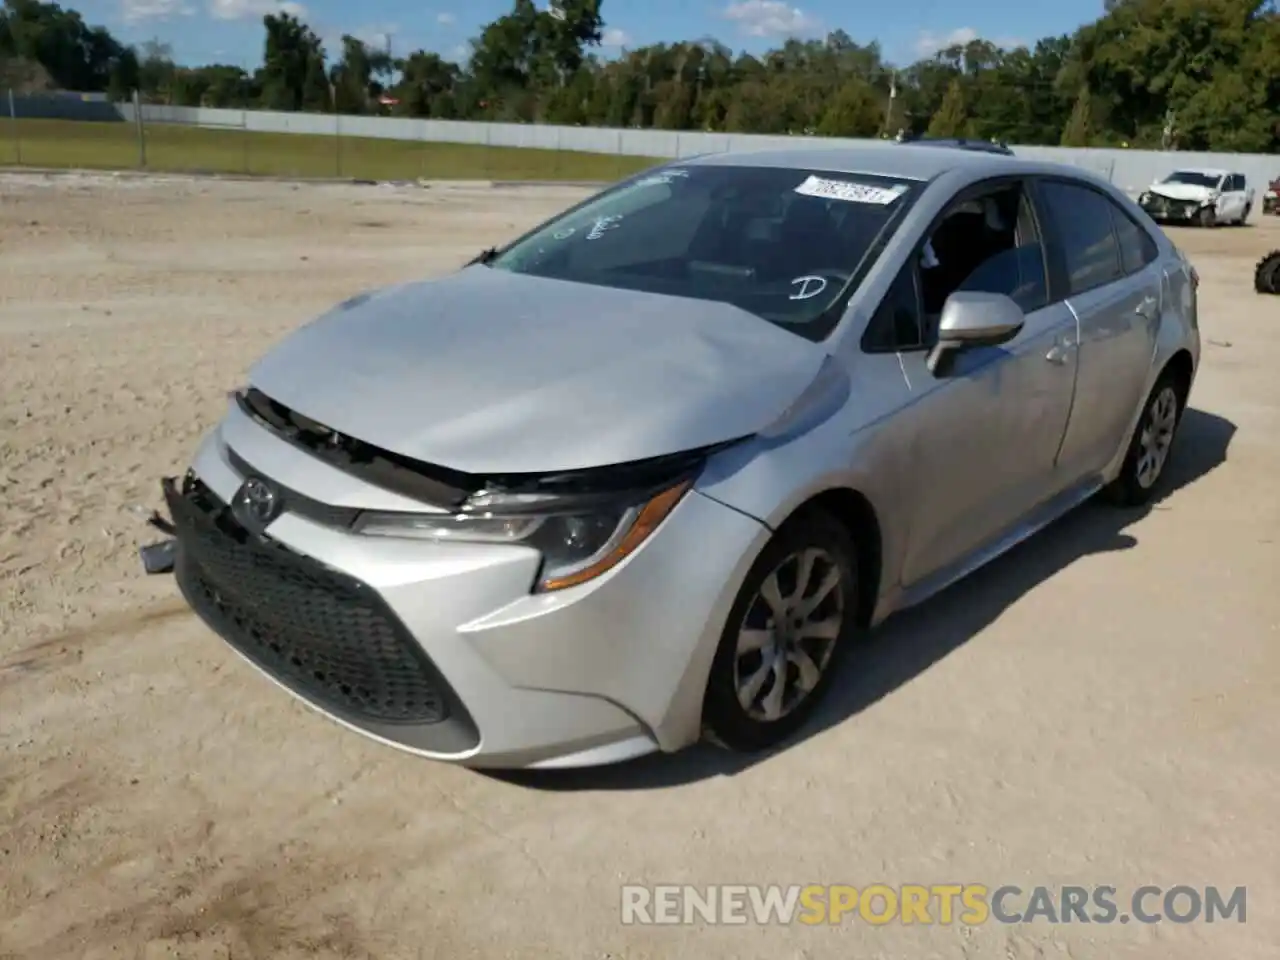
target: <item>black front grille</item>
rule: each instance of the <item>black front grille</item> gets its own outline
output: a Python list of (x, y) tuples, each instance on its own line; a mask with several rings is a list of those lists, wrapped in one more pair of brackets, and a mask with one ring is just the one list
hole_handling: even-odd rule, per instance
[(453, 705), (464, 714), (439, 672), (371, 588), (273, 542), (253, 535), (237, 524), (224, 504), (196, 478), (189, 477), (181, 490), (167, 485), (166, 494), (179, 536), (178, 577), (188, 600), (200, 615), (240, 652), (304, 697), (353, 722), (370, 721), (376, 724), (434, 724), (448, 719)]

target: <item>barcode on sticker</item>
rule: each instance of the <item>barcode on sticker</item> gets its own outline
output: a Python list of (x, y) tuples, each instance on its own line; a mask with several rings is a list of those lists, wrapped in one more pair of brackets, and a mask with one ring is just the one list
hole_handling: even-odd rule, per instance
[(845, 181), (827, 179), (814, 176), (810, 176), (795, 189), (795, 193), (825, 199), (832, 199), (855, 203), (887, 205), (899, 198), (906, 188), (901, 185), (885, 188)]

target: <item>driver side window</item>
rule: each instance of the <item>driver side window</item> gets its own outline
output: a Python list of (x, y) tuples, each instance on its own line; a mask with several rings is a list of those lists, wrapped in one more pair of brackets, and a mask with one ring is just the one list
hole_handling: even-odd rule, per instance
[(1039, 229), (1031, 205), (1018, 184), (963, 198), (950, 207), (909, 260), (874, 315), (862, 343), (868, 352), (929, 350), (936, 342), (939, 318), (947, 298), (957, 291), (999, 293), (1010, 297), (1026, 312), (1037, 310), (1048, 303), (1047, 272)]

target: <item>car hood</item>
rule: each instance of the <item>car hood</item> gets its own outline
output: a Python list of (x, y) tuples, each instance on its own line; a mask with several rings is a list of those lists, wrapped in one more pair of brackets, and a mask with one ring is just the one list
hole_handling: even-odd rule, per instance
[(330, 428), (400, 455), (468, 473), (539, 473), (621, 463), (688, 450), (758, 432), (782, 415), (815, 377), (827, 352), (820, 346), (731, 305), (544, 279), (475, 265), (443, 279), (407, 284), (354, 298), (289, 336), (251, 369), (249, 382), (272, 399)]
[(1200, 201), (1207, 200), (1214, 191), (1209, 188), (1192, 184), (1168, 183), (1157, 183), (1148, 188), (1149, 192), (1161, 195), (1167, 198), (1183, 201)]

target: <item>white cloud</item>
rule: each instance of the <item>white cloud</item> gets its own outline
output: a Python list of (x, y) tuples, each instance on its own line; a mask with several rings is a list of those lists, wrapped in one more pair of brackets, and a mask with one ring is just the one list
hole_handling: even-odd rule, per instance
[(389, 23), (380, 23), (361, 26), (350, 34), (367, 46), (382, 49), (386, 47), (389, 40), (395, 37), (399, 31), (399, 24)]
[(175, 16), (189, 16), (196, 11), (184, 0), (121, 0), (121, 17), (127, 23), (138, 23), (146, 21), (161, 21), (170, 19)]
[(470, 46), (466, 44), (459, 44), (449, 52), (448, 59), (456, 63), (463, 63), (469, 60), (472, 54), (472, 50)]
[(285, 13), (304, 20), (308, 15), (308, 10), (303, 4), (289, 0), (282, 2), (275, 0), (210, 0), (209, 13), (215, 19), (229, 21), (256, 18), (275, 13)]
[[(941, 35), (926, 31), (919, 34), (915, 44), (915, 53), (921, 57), (931, 57), (941, 50), (954, 46), (963, 46), (981, 37), (976, 30), (970, 27), (962, 27)], [(1018, 38), (1005, 37), (992, 39), (990, 42), (1003, 49), (1011, 49), (1025, 45), (1025, 41)]]
[(723, 12), (724, 18), (736, 23), (740, 32), (748, 36), (766, 38), (772, 38), (817, 33), (821, 25), (817, 19), (806, 14), (799, 8), (790, 6), (782, 0), (739, 0), (728, 5)]
[(454, 14), (447, 12), (442, 12), (437, 15), (436, 19), (438, 24), (448, 26), (452, 25), (456, 23), (456, 18)]
[(969, 27), (961, 27), (941, 35), (928, 31), (923, 31), (918, 35), (915, 45), (916, 54), (922, 57), (931, 56), (941, 50), (956, 45), (962, 46), (971, 42), (979, 37), (977, 31)]
[(623, 30), (616, 28), (607, 28), (603, 31), (601, 42), (604, 47), (623, 47), (631, 44), (631, 37)]

